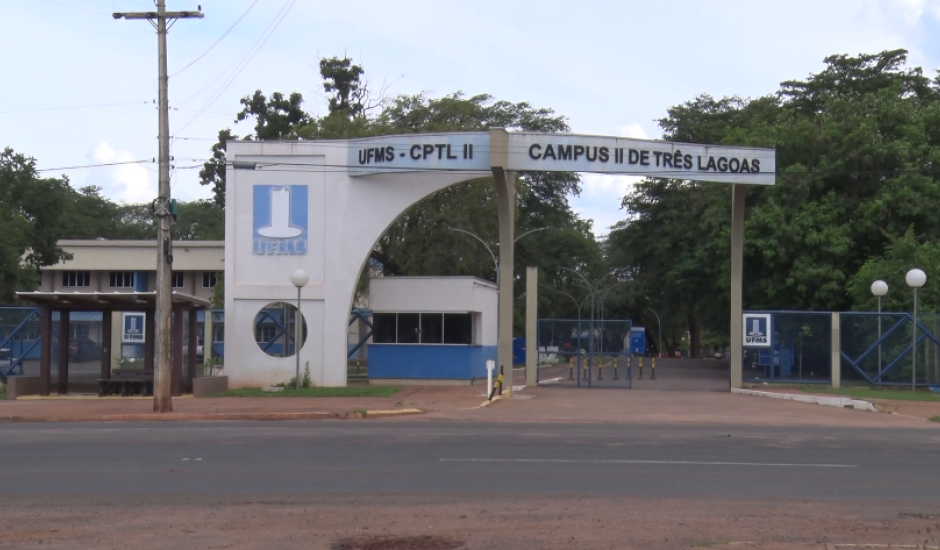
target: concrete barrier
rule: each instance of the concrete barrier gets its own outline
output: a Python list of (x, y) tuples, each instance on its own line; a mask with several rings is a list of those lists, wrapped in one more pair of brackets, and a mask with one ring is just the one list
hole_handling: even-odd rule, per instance
[(737, 388), (732, 388), (731, 393), (786, 400), (809, 403), (814, 403), (819, 405), (853, 409), (871, 412), (879, 412), (877, 408), (870, 402), (844, 397), (800, 394), (768, 392)]
[(193, 397), (201, 397), (228, 390), (228, 376), (206, 376), (204, 377), (198, 377), (193, 379)]
[(41, 390), (40, 377), (36, 376), (9, 376), (6, 382), (6, 395), (8, 400), (15, 399), (19, 396), (30, 395), (39, 395)]

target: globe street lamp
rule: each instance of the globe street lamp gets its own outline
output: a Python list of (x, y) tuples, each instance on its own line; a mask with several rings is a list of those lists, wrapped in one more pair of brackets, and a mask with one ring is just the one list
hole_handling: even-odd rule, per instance
[(309, 281), (309, 277), (306, 271), (302, 269), (296, 269), (290, 276), (291, 283), (297, 288), (297, 310), (295, 316), (295, 325), (294, 348), (295, 356), (296, 360), (295, 389), (299, 389), (300, 379), (299, 373), (300, 357), (300, 350), (302, 342), (302, 328), (301, 297), (301, 290)]
[(882, 306), (882, 297), (886, 295), (889, 289), (888, 284), (882, 280), (875, 280), (871, 286), (871, 291), (873, 295), (877, 297), (877, 310), (878, 314), (877, 318), (878, 338), (878, 371), (880, 375), (882, 365), (881, 338), (882, 336), (881, 318)]
[(916, 383), (916, 357), (917, 335), (917, 290), (926, 283), (926, 274), (920, 269), (915, 268), (908, 271), (905, 277), (905, 281), (913, 290), (913, 324), (912, 371), (912, 392), (915, 391)]

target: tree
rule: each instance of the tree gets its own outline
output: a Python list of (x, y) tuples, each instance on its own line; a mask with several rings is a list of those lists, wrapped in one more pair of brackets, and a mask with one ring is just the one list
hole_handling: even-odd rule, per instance
[[(778, 93), (751, 100), (702, 96), (669, 110), (660, 123), (668, 140), (777, 148), (777, 180), (776, 186), (748, 188), (745, 251), (745, 308), (832, 310), (852, 308), (860, 298), (845, 288), (870, 258), (883, 255), (888, 245), (910, 228), (921, 243), (940, 239), (940, 223), (933, 214), (940, 205), (940, 174), (934, 168), (940, 160), (940, 83), (926, 79), (919, 68), (905, 69), (906, 51), (896, 50), (871, 55), (827, 57), (825, 69), (803, 81), (784, 81)], [(682, 309), (715, 331), (727, 332), (729, 197), (726, 186), (678, 181), (648, 180), (635, 187), (623, 202), (628, 218), (611, 235), (612, 253), (633, 264), (638, 282), (682, 304)]]
[(63, 230), (59, 217), (67, 204), (72, 192), (66, 178), (40, 178), (35, 167), (35, 160), (16, 153), (11, 148), (5, 148), (0, 154), (0, 233), (3, 237), (0, 241), (0, 300), (11, 302), (17, 290), (32, 290), (37, 280), (38, 269), (54, 264), (68, 256), (57, 244)]

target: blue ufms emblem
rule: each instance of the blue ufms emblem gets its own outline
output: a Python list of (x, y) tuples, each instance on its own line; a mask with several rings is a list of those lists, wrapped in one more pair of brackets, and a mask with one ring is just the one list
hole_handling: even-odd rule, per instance
[(303, 185), (277, 186), (273, 185), (255, 185), (253, 189), (253, 253), (257, 255), (306, 255), (308, 238), (308, 213), (307, 186)]
[(749, 315), (745, 314), (744, 319), (744, 345), (755, 347), (770, 347), (770, 314), (765, 314)]

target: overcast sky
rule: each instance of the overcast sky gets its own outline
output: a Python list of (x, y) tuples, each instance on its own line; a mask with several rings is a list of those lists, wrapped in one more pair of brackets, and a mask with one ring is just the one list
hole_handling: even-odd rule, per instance
[[(318, 58), (347, 55), (365, 68), (372, 91), (387, 85), (389, 94), (428, 92), (432, 97), (459, 91), (550, 108), (567, 117), (573, 132), (655, 138), (662, 135), (656, 121), (670, 107), (700, 95), (756, 97), (774, 92), (782, 80), (801, 79), (821, 69), (827, 55), (869, 53), (902, 47), (910, 51), (910, 64), (921, 66), (932, 78), (940, 66), (940, 0), (702, 0), (610, 1), (499, 0), (451, 1), (167, 0), (169, 10), (195, 9), (200, 2), (206, 18), (178, 21), (169, 34), (169, 55), (172, 150), (177, 168), (172, 174), (173, 196), (186, 200), (209, 197), (210, 189), (199, 185), (196, 166), (207, 157), (219, 129), (231, 126), (237, 135), (250, 132), (249, 124), (233, 124), (239, 99), (255, 90), (303, 93), (308, 111), (323, 115), (327, 109), (318, 72)], [(35, 158), (42, 169), (155, 158), (157, 154), (157, 87), (156, 36), (147, 21), (113, 21), (111, 12), (151, 9), (151, 0), (0, 0), (3, 24), (0, 41), (5, 60), (0, 98), (0, 145)], [(112, 199), (128, 202), (149, 201), (157, 195), (155, 163), (44, 172), (69, 175), (73, 186), (100, 185)], [(582, 195), (571, 201), (581, 216), (595, 220), (595, 234), (607, 234), (608, 227), (623, 217), (619, 201), (633, 180), (624, 177), (586, 176)]]

